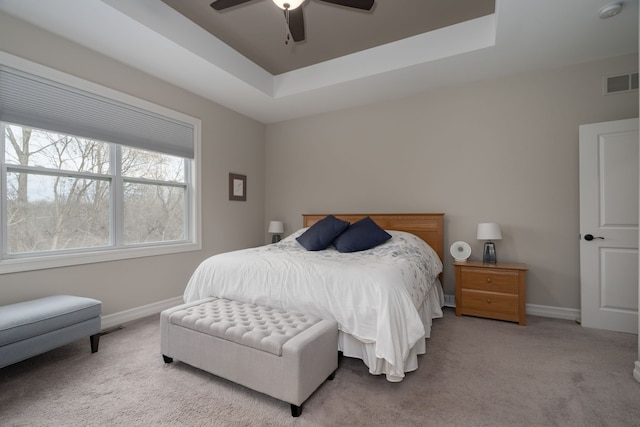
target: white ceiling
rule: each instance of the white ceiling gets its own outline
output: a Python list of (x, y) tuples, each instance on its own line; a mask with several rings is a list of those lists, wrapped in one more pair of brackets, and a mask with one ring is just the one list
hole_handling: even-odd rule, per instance
[[(609, 57), (638, 52), (638, 0), (625, 0), (622, 14), (606, 20), (598, 19), (598, 10), (609, 0), (497, 0), (494, 14), (461, 23), (277, 75), (271, 74), (159, 0), (0, 0), (0, 10), (76, 42), (262, 122), (269, 123), (381, 101), (447, 86), (535, 70), (559, 67)], [(396, 0), (375, 0), (380, 3)]]

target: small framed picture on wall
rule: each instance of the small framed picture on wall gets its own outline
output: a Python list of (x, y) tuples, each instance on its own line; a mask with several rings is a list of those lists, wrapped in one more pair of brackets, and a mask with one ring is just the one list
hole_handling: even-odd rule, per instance
[(247, 185), (246, 180), (247, 180), (246, 175), (235, 174), (233, 173), (229, 173), (229, 200), (242, 201), (246, 201), (246, 187)]

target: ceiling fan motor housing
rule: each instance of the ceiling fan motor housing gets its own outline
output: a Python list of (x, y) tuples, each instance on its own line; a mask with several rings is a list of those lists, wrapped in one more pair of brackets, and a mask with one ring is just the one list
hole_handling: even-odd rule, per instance
[(304, 1), (305, 0), (273, 0), (274, 3), (279, 7), (284, 10), (293, 10), (299, 7)]
[[(285, 15), (286, 23), (289, 29), (291, 36), (295, 42), (305, 41), (304, 19), (302, 11), (300, 7), (306, 0), (272, 0), (277, 6), (285, 11)], [(335, 4), (346, 7), (370, 11), (375, 1), (376, 0), (318, 0), (327, 3)], [(217, 0), (210, 4), (212, 8), (219, 11), (233, 7), (250, 1), (252, 0)]]

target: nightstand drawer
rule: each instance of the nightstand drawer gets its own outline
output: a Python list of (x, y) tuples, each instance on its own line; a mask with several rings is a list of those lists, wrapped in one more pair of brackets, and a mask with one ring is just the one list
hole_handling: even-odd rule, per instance
[(466, 261), (464, 262), (454, 262), (456, 273), (456, 316), (470, 315), (517, 322), (522, 326), (526, 326), (526, 272), (528, 268), (525, 264), (517, 263), (504, 263), (488, 264), (477, 261)]
[(496, 319), (505, 320), (518, 321), (519, 316), (518, 305), (518, 295), (517, 295), (462, 289), (462, 298), (464, 302), (462, 309), (462, 314), (466, 314), (476, 316), (488, 317)]
[(508, 270), (501, 270), (486, 268), (461, 268), (462, 289), (473, 289), (487, 291), (518, 294), (518, 287), (519, 275), (518, 271)]

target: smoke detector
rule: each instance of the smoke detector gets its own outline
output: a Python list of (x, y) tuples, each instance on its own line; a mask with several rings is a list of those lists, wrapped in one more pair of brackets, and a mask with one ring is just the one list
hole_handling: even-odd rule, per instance
[(623, 2), (615, 2), (604, 5), (599, 11), (599, 15), (600, 19), (604, 19), (612, 17), (620, 13), (623, 6)]

